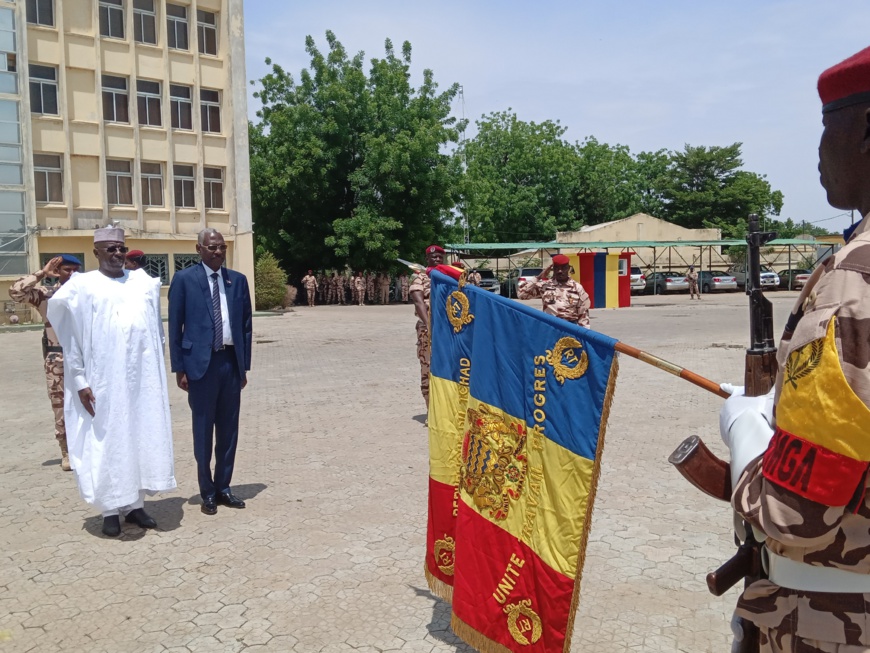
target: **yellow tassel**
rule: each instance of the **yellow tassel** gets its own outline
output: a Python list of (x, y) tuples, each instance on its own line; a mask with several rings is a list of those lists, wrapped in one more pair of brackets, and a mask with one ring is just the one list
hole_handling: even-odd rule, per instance
[(453, 597), (453, 587), (431, 574), (428, 568), (424, 565), (425, 574), (429, 588), (433, 595), (448, 603), (452, 603)]
[(510, 649), (488, 638), (472, 627), (465, 623), (453, 613), (451, 620), (451, 627), (454, 633), (464, 641), (481, 653), (513, 653)]

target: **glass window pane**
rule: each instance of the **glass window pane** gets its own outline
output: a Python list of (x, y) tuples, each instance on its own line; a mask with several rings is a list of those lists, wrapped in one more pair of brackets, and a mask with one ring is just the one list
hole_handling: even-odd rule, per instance
[(153, 12), (154, 10), (154, 5), (153, 0), (134, 0), (133, 5), (135, 9)]
[(133, 205), (132, 192), (132, 177), (118, 177), (119, 195), (119, 203), (125, 205)]
[(162, 126), (162, 119), (159, 99), (155, 98), (151, 98), (149, 101), (148, 120), (149, 124), (155, 126)]
[(127, 95), (116, 94), (115, 97), (116, 119), (117, 122), (129, 122), (128, 106)]
[(53, 0), (40, 0), (38, 4), (39, 8), (39, 20), (42, 25), (54, 25), (53, 14)]
[(159, 95), (160, 91), (160, 87), (159, 82), (156, 82), (144, 80), (137, 80), (137, 87), (138, 91), (153, 94)]
[(189, 99), (191, 98), (191, 88), (186, 86), (171, 84), (170, 87), (170, 93), (171, 97)]
[(167, 15), (182, 18), (186, 18), (187, 14), (186, 12), (186, 8), (182, 6), (167, 3), (166, 7), (166, 11)]
[(11, 234), (9, 235), (0, 235), (0, 251), (7, 252), (21, 252), (25, 251), (26, 239), (23, 235)]
[(100, 34), (103, 36), (107, 36), (110, 34), (109, 29), (109, 17), (108, 13), (109, 11), (108, 7), (100, 5), (99, 10), (99, 18)]
[(141, 170), (142, 174), (146, 174), (161, 175), (161, 166), (159, 163), (143, 162), (141, 164)]
[(43, 79), (52, 81), (56, 81), (56, 69), (51, 67), (34, 64), (29, 64), (29, 77), (34, 78)]
[(187, 25), (186, 23), (179, 23), (179, 27), (177, 37), (177, 49), (188, 50), (189, 48)]
[(18, 102), (11, 100), (0, 100), (0, 121), (7, 121), (18, 122)]
[(0, 274), (9, 275), (19, 275), (27, 273), (27, 257), (23, 255), (9, 255), (5, 256), (0, 256)]
[(213, 132), (220, 133), (221, 131), (220, 110), (219, 107), (211, 106), (213, 107), (209, 107), (209, 129)]
[(0, 233), (25, 233), (26, 229), (25, 224), (25, 219), (23, 214), (4, 214), (0, 213)]
[(58, 203), (63, 201), (62, 182), (62, 175), (59, 173), (48, 173), (49, 201)]
[[(14, 30), (14, 15), (13, 10), (6, 8), (0, 8), (0, 29)], [(30, 7), (30, 3), (28, 3), (28, 10)]]
[(16, 52), (14, 32), (8, 31), (0, 31), (0, 51), (7, 52)]
[(106, 160), (106, 170), (113, 172), (118, 172), (131, 173), (131, 161), (115, 160)]
[(56, 115), (58, 114), (57, 87), (50, 84), (44, 84), (42, 87), (42, 98), (43, 100), (42, 113)]
[[(18, 163), (21, 162), (21, 148), (17, 146), (0, 145), (0, 161), (14, 162)], [(35, 155), (35, 159), (39, 155)]]
[(16, 144), (20, 143), (19, 129), (17, 124), (9, 123), (0, 123), (0, 143), (12, 144)]
[(216, 43), (217, 33), (215, 29), (207, 29), (205, 35), (205, 53), (215, 55), (217, 54), (217, 47)]
[(114, 100), (114, 94), (104, 90), (102, 94), (103, 114), (104, 120), (109, 121), (115, 121)]
[(103, 88), (109, 88), (123, 90), (127, 90), (127, 79), (120, 77), (105, 75), (101, 75), (101, 81)]
[(9, 93), (17, 93), (18, 89), (17, 84), (17, 77), (16, 73), (0, 72), (0, 92)]
[(20, 164), (0, 163), (0, 183), (5, 184), (23, 184), (22, 172), (22, 168)]
[(193, 177), (193, 167), (186, 165), (174, 165), (174, 175), (178, 177)]
[(24, 199), (23, 192), (15, 191), (0, 191), (0, 212), (22, 212), (24, 209)]
[(143, 29), (144, 33), (141, 41), (152, 44), (156, 44), (157, 41), (156, 36), (155, 16), (145, 16), (143, 19)]

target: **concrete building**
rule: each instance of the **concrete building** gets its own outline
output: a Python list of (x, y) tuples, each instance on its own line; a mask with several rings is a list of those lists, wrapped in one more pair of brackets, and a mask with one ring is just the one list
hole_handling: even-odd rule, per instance
[(128, 247), (143, 250), (149, 258), (148, 271), (164, 280), (164, 297), (173, 273), (196, 262), (196, 234), (206, 226), (220, 230), (229, 245), (227, 264), (247, 275), (253, 285), (253, 240), (251, 219), (242, 0), (0, 0), (0, 292), (5, 298), (13, 278), (39, 267), (54, 254), (67, 252), (81, 257), (87, 271), (96, 267), (92, 241), (93, 228), (115, 222), (126, 229)]

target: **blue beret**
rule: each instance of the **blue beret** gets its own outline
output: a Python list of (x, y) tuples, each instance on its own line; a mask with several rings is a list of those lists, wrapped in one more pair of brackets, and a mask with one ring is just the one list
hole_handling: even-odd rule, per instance
[(72, 255), (68, 254), (63, 254), (60, 256), (63, 264), (77, 265), (77, 266), (81, 267), (82, 265), (81, 261), (76, 257)]

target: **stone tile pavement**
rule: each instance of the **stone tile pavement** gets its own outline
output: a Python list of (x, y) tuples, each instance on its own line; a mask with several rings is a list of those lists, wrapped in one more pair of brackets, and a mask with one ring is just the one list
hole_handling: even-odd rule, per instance
[[(422, 570), (426, 519), (427, 448), (414, 345), (414, 315), (409, 305), (384, 307), (302, 307), (283, 316), (255, 318), (254, 370), (243, 396), (243, 417), (233, 490), (249, 503), (242, 512), (221, 508), (214, 518), (199, 512), (186, 396), (171, 384), (178, 490), (149, 500), (146, 507), (160, 525), (148, 533), (126, 523), (121, 539), (103, 538), (100, 517), (79, 499), (72, 474), (61, 472), (40, 360), (39, 331), (0, 333), (0, 397), (3, 449), (0, 459), (0, 652), (276, 652), (321, 653), (363, 652), (464, 653), (470, 651), (449, 630), (449, 607), (428, 593)], [(704, 574), (732, 554), (729, 509), (689, 487), (666, 463), (667, 454), (688, 434), (699, 433), (721, 454), (716, 423), (718, 399), (637, 361), (623, 358), (609, 430), (572, 651), (588, 653), (623, 651), (722, 651), (728, 648), (728, 621), (736, 592), (717, 599), (706, 592)], [(748, 320), (744, 295), (728, 294), (693, 302), (684, 296), (639, 298), (631, 309), (593, 311), (593, 327), (717, 380), (740, 380)], [(778, 331), (795, 293), (773, 293)]]

